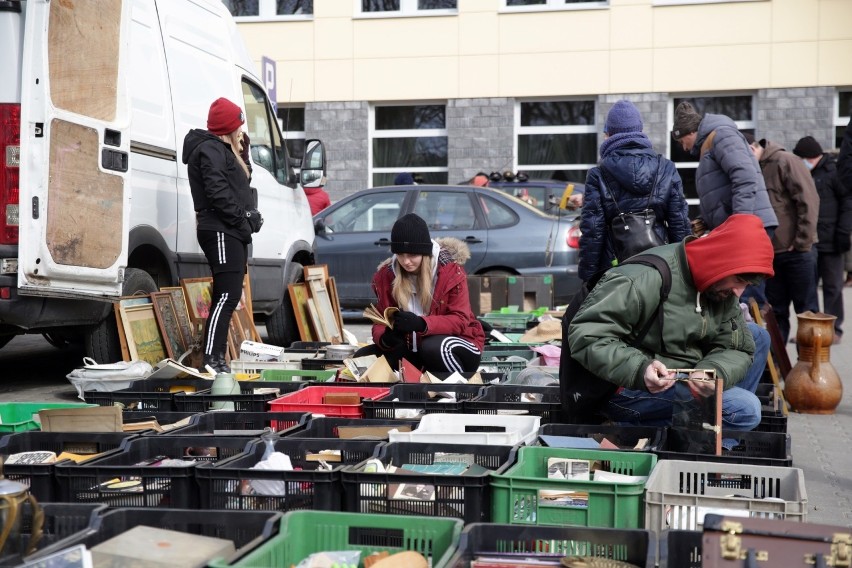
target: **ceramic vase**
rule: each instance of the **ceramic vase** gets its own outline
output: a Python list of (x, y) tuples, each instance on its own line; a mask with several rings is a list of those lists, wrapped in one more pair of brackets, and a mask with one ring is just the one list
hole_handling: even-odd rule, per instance
[(835, 316), (807, 311), (797, 315), (798, 323), (796, 338), (799, 352), (798, 361), (785, 378), (784, 396), (796, 412), (811, 414), (833, 414), (841, 399), (843, 390), (842, 383), (836, 370), (830, 362), (830, 351), (833, 341)]

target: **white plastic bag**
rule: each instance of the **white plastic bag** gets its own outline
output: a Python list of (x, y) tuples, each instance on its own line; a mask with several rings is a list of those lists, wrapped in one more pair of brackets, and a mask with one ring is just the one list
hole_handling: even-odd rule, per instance
[(80, 399), (84, 401), (84, 392), (112, 392), (123, 389), (129, 388), (134, 381), (142, 379), (151, 374), (153, 370), (150, 364), (144, 361), (119, 362), (106, 364), (98, 364), (91, 358), (83, 357), (84, 366), (73, 370), (66, 376), (76, 389)]

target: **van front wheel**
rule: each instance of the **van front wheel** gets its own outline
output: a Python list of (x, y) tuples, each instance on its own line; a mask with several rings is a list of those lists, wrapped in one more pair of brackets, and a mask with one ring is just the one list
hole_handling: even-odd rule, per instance
[[(114, 313), (110, 312), (108, 316), (98, 324), (87, 329), (84, 335), (84, 347), (85, 355), (92, 358), (98, 363), (111, 363), (123, 360), (117, 327), (117, 323)], [(152, 292), (158, 291), (157, 285), (148, 273), (141, 269), (130, 268), (126, 269), (124, 282), (122, 286), (122, 296), (146, 295)]]
[(304, 282), (303, 266), (299, 263), (291, 262), (285, 284), (282, 301), (279, 307), (267, 318), (266, 325), (268, 340), (270, 344), (282, 347), (289, 347), (291, 343), (300, 339), (296, 319), (295, 312), (290, 299), (288, 285), (292, 283)]

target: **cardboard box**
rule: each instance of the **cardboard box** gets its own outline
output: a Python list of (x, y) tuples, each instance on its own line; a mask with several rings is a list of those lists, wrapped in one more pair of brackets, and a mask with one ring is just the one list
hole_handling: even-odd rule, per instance
[(190, 534), (169, 530), (139, 525), (95, 546), (91, 550), (95, 568), (130, 566), (142, 568), (199, 568), (207, 565), (208, 561), (215, 557), (228, 556), (234, 552), (234, 544), (229, 540)]

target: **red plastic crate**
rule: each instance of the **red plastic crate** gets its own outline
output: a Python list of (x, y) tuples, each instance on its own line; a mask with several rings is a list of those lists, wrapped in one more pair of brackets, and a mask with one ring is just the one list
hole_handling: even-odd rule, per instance
[(323, 400), (326, 394), (335, 393), (355, 393), (362, 399), (373, 400), (383, 398), (389, 394), (390, 389), (386, 388), (346, 386), (309, 386), (298, 391), (290, 393), (269, 402), (272, 412), (308, 412), (320, 414), (331, 417), (348, 417), (363, 418), (363, 404), (324, 404)]

